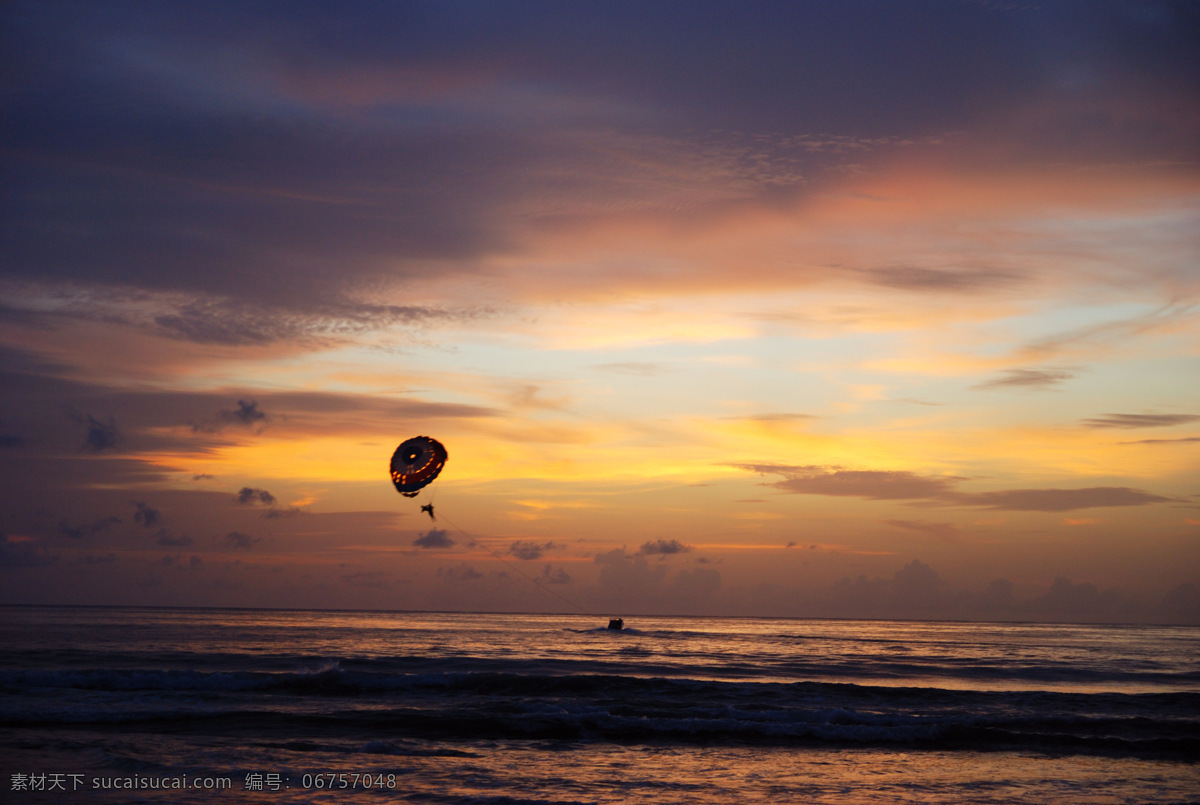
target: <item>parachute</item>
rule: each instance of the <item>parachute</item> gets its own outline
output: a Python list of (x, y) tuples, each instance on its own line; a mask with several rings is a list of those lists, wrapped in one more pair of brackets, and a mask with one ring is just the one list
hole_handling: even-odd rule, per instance
[(390, 466), (390, 474), (397, 491), (406, 497), (415, 497), (420, 490), (432, 482), (441, 471), (448, 457), (445, 447), (439, 442), (431, 437), (417, 436), (401, 443), (392, 456)]

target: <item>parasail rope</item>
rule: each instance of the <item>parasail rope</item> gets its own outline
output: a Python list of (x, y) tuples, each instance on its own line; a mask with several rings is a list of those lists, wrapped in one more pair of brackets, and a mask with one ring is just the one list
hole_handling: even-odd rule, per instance
[(486, 550), (495, 558), (511, 568), (544, 592), (561, 600), (588, 617), (604, 617), (583, 607), (560, 593), (545, 586), (537, 578), (526, 573), (523, 569), (489, 547), (473, 535), (468, 532), (443, 515), (438, 514), (438, 518), (447, 523), (462, 535)]

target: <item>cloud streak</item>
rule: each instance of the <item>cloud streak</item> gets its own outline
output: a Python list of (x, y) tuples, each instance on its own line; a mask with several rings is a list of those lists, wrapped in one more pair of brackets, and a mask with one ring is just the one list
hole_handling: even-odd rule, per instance
[(1017, 511), (1059, 512), (1090, 508), (1138, 506), (1174, 502), (1176, 499), (1126, 487), (1093, 487), (1074, 489), (1018, 489), (976, 493), (961, 493), (955, 497), (961, 504), (1000, 510)]
[(938, 499), (953, 495), (957, 482), (964, 479), (956, 477), (928, 477), (905, 471), (848, 470), (841, 468), (810, 465), (736, 464), (737, 468), (764, 474), (784, 475), (784, 480), (769, 484), (775, 488), (794, 493), (887, 500)]
[(1019, 368), (1005, 371), (1001, 376), (977, 385), (972, 388), (981, 389), (1025, 388), (1033, 390), (1048, 390), (1074, 378), (1077, 373), (1075, 369), (1059, 368), (1051, 368), (1037, 369)]
[(1110, 413), (1101, 417), (1086, 419), (1081, 422), (1087, 427), (1103, 429), (1131, 429), (1168, 427), (1200, 421), (1200, 415), (1192, 414), (1136, 414)]
[[(1087, 508), (1139, 506), (1173, 502), (1177, 499), (1127, 487), (1112, 487), (1017, 489), (976, 492), (959, 491), (959, 485), (968, 479), (957, 476), (922, 476), (908, 471), (857, 471), (825, 467), (764, 464), (740, 464), (738, 468), (765, 474), (783, 475), (784, 479), (767, 485), (789, 493), (861, 498), (870, 500), (925, 501), (946, 505), (964, 506), (1009, 511), (1061, 512)], [(910, 521), (888, 521), (893, 524), (910, 523), (900, 527), (911, 527)]]
[(1178, 444), (1200, 442), (1200, 437), (1182, 437), (1173, 439), (1148, 439), (1120, 442), (1120, 444)]
[(942, 292), (971, 294), (987, 292), (1008, 287), (1024, 280), (1023, 276), (1011, 270), (983, 268), (936, 268), (914, 265), (905, 265), (879, 268), (865, 269), (863, 273), (871, 282), (887, 287), (916, 292)]

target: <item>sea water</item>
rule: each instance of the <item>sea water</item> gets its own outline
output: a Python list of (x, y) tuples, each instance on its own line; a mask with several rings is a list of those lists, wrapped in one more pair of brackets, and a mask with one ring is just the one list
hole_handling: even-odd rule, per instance
[(608, 630), (605, 619), (581, 616), (116, 608), (0, 608), (0, 767), (0, 800), (7, 802), (213, 803), (218, 802), (646, 803), (731, 802), (1093, 803), (1200, 802), (1200, 628), (1183, 627), (702, 618), (627, 617), (625, 631)]

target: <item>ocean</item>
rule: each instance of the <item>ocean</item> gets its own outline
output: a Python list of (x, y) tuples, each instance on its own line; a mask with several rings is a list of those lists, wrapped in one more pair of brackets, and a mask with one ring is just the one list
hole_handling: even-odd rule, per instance
[(1200, 803), (1200, 627), (633, 617), (619, 633), (594, 616), (131, 608), (3, 607), (0, 671), (0, 801), (15, 803), (377, 803)]

